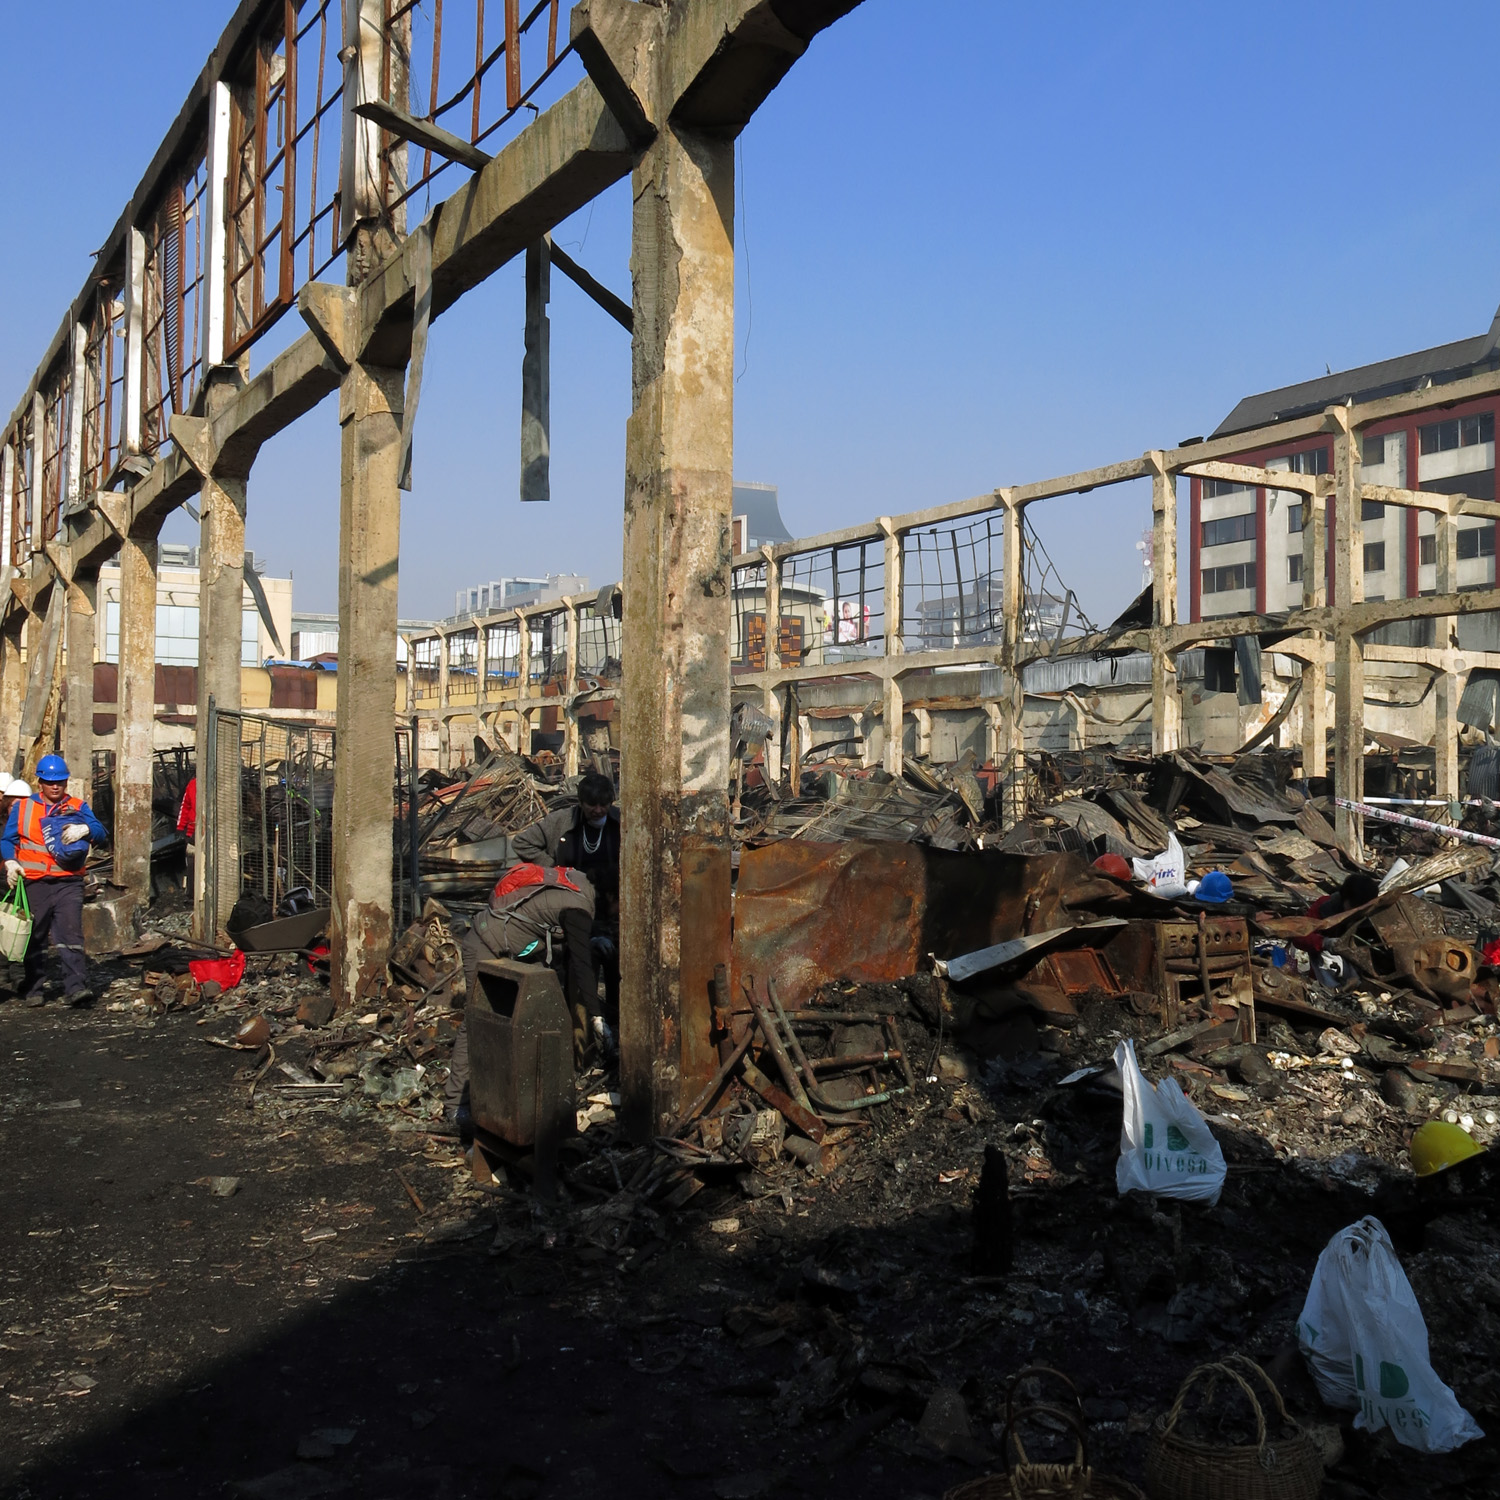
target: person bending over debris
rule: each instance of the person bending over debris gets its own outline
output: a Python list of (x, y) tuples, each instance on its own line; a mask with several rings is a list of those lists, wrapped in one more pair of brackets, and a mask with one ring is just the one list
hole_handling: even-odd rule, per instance
[[(1338, 892), (1325, 895), (1317, 899), (1308, 907), (1307, 916), (1322, 919), (1353, 910), (1374, 900), (1379, 894), (1379, 882), (1368, 874), (1356, 872), (1346, 877)], [(1312, 954), (1322, 953), (1325, 943), (1325, 934), (1315, 933), (1303, 938), (1293, 939), (1295, 945)]]
[[(613, 783), (608, 776), (591, 772), (580, 779), (577, 790), (578, 806), (558, 809), (513, 837), (516, 858), (544, 866), (565, 865), (584, 872), (596, 894), (596, 908), (591, 936), (596, 966), (605, 980), (606, 997), (604, 1019), (610, 1029), (618, 1027), (619, 987), (619, 875), (621, 828)], [(611, 1030), (600, 1032), (606, 1051), (614, 1051)]]
[(106, 842), (109, 834), (86, 803), (67, 794), (68, 767), (59, 755), (47, 755), (37, 765), (38, 793), (12, 803), (0, 843), (8, 888), (24, 877), (34, 925), (25, 955), (20, 996), (26, 1004), (36, 1006), (45, 1002), (40, 977), (42, 951), (49, 939), (58, 950), (64, 977), (64, 1002), (72, 1006), (84, 1005), (94, 998), (88, 987), (82, 926), (83, 870), (91, 844)]
[[(597, 1008), (597, 983), (590, 940), (595, 911), (595, 894), (589, 879), (576, 869), (528, 862), (512, 866), (496, 885), (487, 908), (477, 913), (462, 943), (466, 995), (473, 992), (479, 961), (490, 958), (511, 958), (545, 963), (559, 971), (574, 1026), (575, 1052), (582, 1058), (590, 1044), (590, 1023)], [(461, 1026), (455, 1041), (445, 1093), (447, 1119), (465, 1128), (466, 1094), (469, 1075), (467, 1028)]]

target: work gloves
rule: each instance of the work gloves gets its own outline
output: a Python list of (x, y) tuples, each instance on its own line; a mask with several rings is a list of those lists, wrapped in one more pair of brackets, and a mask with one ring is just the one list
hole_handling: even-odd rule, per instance
[(70, 843), (88, 839), (90, 830), (86, 824), (79, 822), (64, 826), (62, 831), (64, 841)]
[(16, 859), (5, 860), (4, 868), (7, 888), (13, 888), (18, 880), (22, 879), (24, 871), (21, 865)]

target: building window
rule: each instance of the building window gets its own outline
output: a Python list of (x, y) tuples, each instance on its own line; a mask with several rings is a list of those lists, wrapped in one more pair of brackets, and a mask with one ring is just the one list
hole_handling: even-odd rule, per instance
[(1212, 547), (1256, 539), (1255, 512), (1247, 512), (1242, 514), (1201, 523), (1202, 543), (1203, 547)]
[(1303, 574), (1303, 557), (1301, 553), (1294, 553), (1288, 555), (1288, 582), (1292, 584), (1301, 583)]
[(1495, 524), (1480, 527), (1472, 527), (1460, 530), (1457, 535), (1457, 557), (1459, 561), (1495, 556)]
[(1363, 548), (1364, 570), (1365, 574), (1376, 573), (1383, 573), (1385, 569), (1385, 542), (1366, 543)]
[(1253, 487), (1238, 481), (1211, 479), (1206, 478), (1201, 481), (1203, 498), (1216, 498), (1250, 492)]
[(242, 610), (241, 666), (260, 666), (259, 616), (257, 609), (252, 608)]
[(1421, 481), (1420, 488), (1428, 493), (1459, 494), (1482, 500), (1493, 500), (1495, 496), (1495, 472), (1493, 468), (1465, 472), (1436, 479)]
[(1419, 427), (1420, 453), (1424, 455), (1494, 442), (1494, 417), (1492, 411), (1460, 418), (1455, 418)]
[(1235, 653), (1233, 649), (1217, 648), (1206, 648), (1204, 652), (1204, 687), (1206, 692), (1235, 692), (1237, 688)]
[(1306, 474), (1327, 474), (1330, 470), (1329, 460), (1330, 450), (1326, 446), (1288, 456), (1288, 467), (1291, 472)]
[(1368, 435), (1363, 438), (1362, 461), (1363, 465), (1368, 467), (1381, 466), (1385, 461), (1385, 453), (1386, 439), (1385, 435)]
[[(197, 666), (199, 662), (199, 610), (197, 605), (158, 605), (156, 612), (156, 662), (163, 665), (182, 666)], [(260, 665), (258, 610), (249, 608), (242, 610), (241, 646), (240, 662), (243, 667)], [(120, 607), (118, 601), (107, 601), (105, 608), (105, 635), (103, 660), (116, 663), (119, 659)]]
[(1237, 591), (1254, 587), (1254, 564), (1237, 564), (1202, 570), (1202, 592), (1206, 594)]
[(1362, 521), (1384, 521), (1386, 506), (1382, 502), (1365, 500), (1362, 503)]
[(1289, 505), (1287, 509), (1288, 533), (1301, 533), (1304, 528), (1304, 506), (1300, 501)]
[(1436, 555), (1436, 535), (1424, 535), (1419, 537), (1419, 564), (1424, 566), (1429, 565), (1435, 565)]

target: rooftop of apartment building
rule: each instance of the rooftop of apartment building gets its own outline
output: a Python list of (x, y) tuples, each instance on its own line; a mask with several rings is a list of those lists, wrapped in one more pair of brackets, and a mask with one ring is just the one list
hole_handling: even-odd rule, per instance
[(1216, 438), (1303, 416), (1352, 399), (1358, 403), (1456, 381), (1478, 372), (1500, 368), (1500, 309), (1486, 333), (1243, 398), (1211, 435)]

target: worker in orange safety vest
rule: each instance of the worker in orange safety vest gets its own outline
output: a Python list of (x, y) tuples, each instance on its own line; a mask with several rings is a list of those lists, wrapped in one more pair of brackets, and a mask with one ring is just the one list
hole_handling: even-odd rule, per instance
[(88, 986), (82, 926), (83, 868), (92, 844), (108, 842), (108, 832), (87, 804), (67, 793), (68, 767), (60, 755), (44, 755), (37, 767), (38, 793), (13, 802), (0, 841), (7, 886), (12, 888), (23, 878), (34, 925), (24, 959), (20, 997), (27, 1005), (41, 1005), (45, 999), (41, 978), (41, 958), (49, 939), (57, 950), (63, 973), (63, 998), (70, 1007), (88, 1004), (94, 997)]

